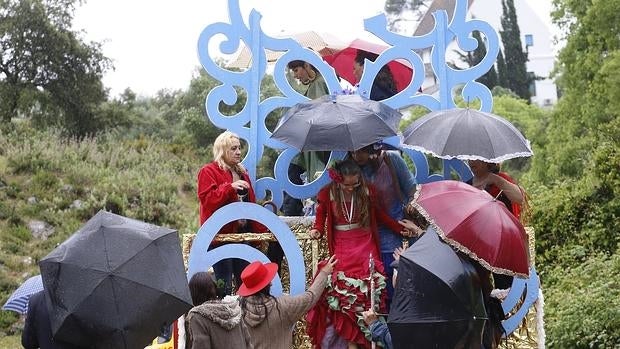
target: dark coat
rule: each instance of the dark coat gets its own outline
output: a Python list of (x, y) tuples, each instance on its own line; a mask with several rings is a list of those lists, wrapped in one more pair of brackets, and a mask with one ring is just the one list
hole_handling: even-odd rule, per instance
[(26, 349), (79, 349), (81, 348), (68, 343), (56, 341), (53, 339), (49, 315), (46, 303), (44, 291), (40, 291), (32, 295), (29, 300), (28, 311), (22, 336), (22, 346)]

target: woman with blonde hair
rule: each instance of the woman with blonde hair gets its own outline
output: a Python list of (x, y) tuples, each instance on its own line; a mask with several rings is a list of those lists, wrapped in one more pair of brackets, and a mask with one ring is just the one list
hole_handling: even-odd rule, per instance
[[(239, 136), (226, 130), (215, 139), (213, 147), (214, 160), (202, 167), (198, 173), (197, 192), (200, 205), (200, 221), (201, 225), (218, 209), (228, 204), (236, 202), (255, 202), (256, 198), (247, 172), (241, 163), (241, 146)], [(241, 283), (240, 274), (248, 264), (245, 260), (231, 258), (220, 261), (213, 266), (218, 283), (224, 282), (224, 294), (233, 294), (232, 276), (234, 276), (237, 288)], [(252, 221), (241, 219), (230, 223), (222, 227), (218, 233), (262, 232), (266, 230), (263, 226)], [(209, 248), (215, 248), (219, 243), (212, 243)]]

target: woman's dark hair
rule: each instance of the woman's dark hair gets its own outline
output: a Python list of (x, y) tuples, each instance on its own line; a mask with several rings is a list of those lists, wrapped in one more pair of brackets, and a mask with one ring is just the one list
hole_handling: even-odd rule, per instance
[(490, 172), (496, 174), (500, 172), (500, 164), (496, 163), (487, 163), (487, 166)]
[(252, 298), (251, 303), (256, 306), (261, 306), (263, 309), (264, 315), (267, 320), (268, 316), (268, 309), (266, 304), (269, 299), (273, 299), (275, 301), (276, 307), (275, 307), (278, 312), (278, 315), (281, 319), (281, 315), (277, 298), (270, 294), (271, 283), (259, 291), (252, 295), (247, 297), (240, 297), (239, 300), (240, 306), (242, 310), (242, 313), (247, 313), (248, 309), (249, 298)]
[(318, 70), (311, 64), (305, 61), (301, 60), (291, 60), (287, 65), (288, 68), (292, 70), (293, 69), (298, 67), (302, 67), (303, 68), (305, 64), (308, 64), (311, 69), (315, 71), (314, 72), (318, 73)]
[[(373, 82), (373, 87), (375, 84), (387, 94), (391, 96), (396, 94), (397, 92), (395, 81), (392, 73), (387, 64), (382, 66)], [(378, 58), (378, 55), (370, 52), (358, 49), (356, 54), (355, 61), (357, 63), (361, 66), (365, 66), (364, 65), (365, 58), (373, 62)]]
[(199, 305), (207, 301), (217, 299), (216, 287), (215, 283), (212, 277), (209, 273), (205, 272), (198, 272), (192, 276), (189, 282), (189, 287), (192, 300), (194, 306)]

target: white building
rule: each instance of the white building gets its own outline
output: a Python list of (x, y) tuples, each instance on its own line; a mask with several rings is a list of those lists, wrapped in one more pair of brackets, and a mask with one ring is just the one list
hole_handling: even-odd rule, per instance
[[(537, 1), (550, 2), (547, 0), (514, 0), (523, 48), (528, 51), (527, 71), (540, 79), (533, 82), (531, 89), (532, 95), (531, 102), (543, 106), (549, 106), (555, 104), (558, 98), (556, 86), (550, 75), (554, 65), (555, 57), (552, 28), (549, 14), (543, 14), (534, 10), (533, 4)], [(469, 0), (468, 11), (468, 19), (474, 18), (486, 21), (499, 33), (501, 29), (502, 4), (500, 0)], [(446, 10), (449, 20), (453, 16), (456, 0), (434, 0), (414, 32), (415, 36), (426, 34), (431, 31), (434, 26), (434, 20), (431, 13), (440, 9)], [(426, 79), (423, 85), (424, 92), (433, 94), (437, 89), (433, 73), (430, 69), (430, 63), (428, 63), (426, 71)], [(454, 41), (448, 48), (447, 61), (460, 62), (457, 55), (449, 56), (450, 52), (458, 48)], [(430, 62), (430, 49), (421, 53), (425, 62)]]

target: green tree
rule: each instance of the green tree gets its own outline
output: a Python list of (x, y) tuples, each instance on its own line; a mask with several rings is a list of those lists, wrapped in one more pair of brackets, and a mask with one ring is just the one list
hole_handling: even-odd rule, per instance
[(498, 86), (502, 87), (507, 88), (508, 84), (507, 77), (507, 72), (506, 61), (505, 63), (503, 52), (500, 50), (498, 54), (497, 62), (498, 82)]
[(620, 244), (620, 135), (620, 17), (620, 1), (588, 1), (554, 0), (553, 20), (563, 31), (564, 46), (558, 56), (556, 67), (557, 82), (564, 93), (547, 121), (541, 124), (542, 129), (536, 142), (542, 145), (535, 151), (530, 170), (522, 179), (530, 189), (533, 211), (532, 221), (536, 231), (536, 261), (546, 289), (547, 304), (550, 308), (545, 315), (547, 343), (550, 348), (608, 348), (617, 345), (619, 332), (617, 295), (608, 291), (618, 289), (618, 248)]
[(96, 114), (97, 106), (106, 99), (106, 93), (101, 82), (102, 74), (111, 67), (110, 61), (102, 55), (100, 43), (84, 43), (77, 32), (70, 30), (75, 6), (81, 2), (74, 0), (0, 0), (0, 100), (0, 119), (5, 123), (21, 113), (28, 115), (34, 112), (39, 118), (39, 123), (60, 124), (73, 134), (82, 135), (96, 132), (101, 126)]
[(500, 72), (500, 81), (505, 81), (507, 85), (501, 85), (514, 91), (518, 96), (529, 101), (531, 96), (529, 88), (531, 78), (528, 77), (526, 65), (527, 59), (527, 55), (523, 50), (520, 35), (520, 31), (517, 20), (517, 17), (514, 5), (514, 0), (502, 0), (503, 13), (501, 19), (502, 29), (500, 33), (504, 49), (504, 55), (506, 70), (506, 74), (503, 78)]

